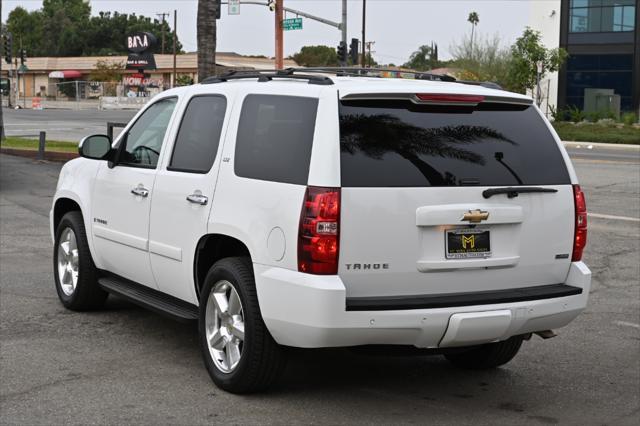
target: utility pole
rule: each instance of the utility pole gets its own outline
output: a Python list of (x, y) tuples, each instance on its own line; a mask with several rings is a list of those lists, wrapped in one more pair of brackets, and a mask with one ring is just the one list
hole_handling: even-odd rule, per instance
[(165, 52), (165, 16), (169, 16), (169, 13), (157, 13), (156, 16), (161, 17), (162, 31), (161, 51), (162, 54), (166, 53)]
[(361, 65), (363, 68), (366, 67), (366, 50), (365, 48), (366, 44), (365, 40), (366, 16), (366, 0), (363, 0), (362, 19), (362, 46)]
[(347, 0), (342, 0), (342, 12), (341, 33), (341, 39), (342, 43), (345, 47), (346, 49), (347, 43)]
[(19, 85), (20, 79), (18, 71), (18, 60), (17, 55), (14, 59), (14, 74), (15, 78), (14, 78), (15, 100), (15, 106), (17, 110), (19, 107), (18, 102), (19, 104)]
[(370, 42), (366, 42), (368, 54), (368, 66), (371, 67), (372, 65), (371, 61), (372, 59), (371, 52), (371, 48), (374, 43), (375, 45), (375, 41), (368, 41)]
[(176, 83), (177, 75), (177, 61), (176, 57), (177, 53), (176, 45), (177, 35), (177, 10), (174, 10), (174, 25), (173, 32), (174, 30), (173, 43), (173, 70), (171, 86), (172, 88), (175, 87)]
[(283, 49), (284, 51), (282, 20), (283, 22), (283, 0), (276, 0), (274, 13), (275, 19), (275, 69), (283, 69), (284, 67), (283, 54), (284, 56)]

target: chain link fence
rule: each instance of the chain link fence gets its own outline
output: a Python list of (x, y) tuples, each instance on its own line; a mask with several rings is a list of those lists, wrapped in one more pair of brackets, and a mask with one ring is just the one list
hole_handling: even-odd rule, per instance
[(119, 82), (74, 81), (67, 81), (69, 82), (50, 83), (46, 95), (46, 100), (65, 101), (99, 100), (103, 96), (109, 97), (126, 96), (123, 84)]

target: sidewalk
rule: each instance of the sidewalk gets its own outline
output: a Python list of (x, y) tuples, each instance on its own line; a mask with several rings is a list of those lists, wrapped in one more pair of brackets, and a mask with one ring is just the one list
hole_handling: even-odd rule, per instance
[(564, 147), (577, 148), (584, 148), (588, 149), (599, 148), (613, 149), (635, 151), (640, 151), (640, 145), (626, 144), (603, 143), (585, 142), (563, 141)]

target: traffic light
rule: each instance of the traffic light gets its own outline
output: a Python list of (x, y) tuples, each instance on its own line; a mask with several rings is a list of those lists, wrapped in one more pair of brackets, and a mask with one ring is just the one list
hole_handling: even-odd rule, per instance
[(7, 63), (10, 64), (12, 63), (12, 34), (7, 32), (3, 36), (3, 40), (4, 58)]
[(356, 38), (352, 38), (350, 45), (349, 52), (349, 56), (351, 60), (352, 64), (356, 65), (358, 64), (359, 48), (359, 40)]
[(216, 19), (220, 19), (221, 17), (221, 0), (215, 0), (217, 6), (216, 9)]
[(27, 53), (26, 49), (21, 49), (20, 52), (20, 61), (21, 65), (24, 65), (27, 59)]
[(346, 43), (341, 41), (339, 45), (337, 47), (337, 52), (338, 58), (340, 63), (346, 63), (347, 59), (347, 48)]

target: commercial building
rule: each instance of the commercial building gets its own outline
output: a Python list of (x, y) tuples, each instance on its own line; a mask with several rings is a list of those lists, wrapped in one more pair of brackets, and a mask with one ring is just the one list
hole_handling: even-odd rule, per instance
[[(28, 70), (20, 75), (19, 97), (65, 98), (70, 93), (76, 94), (75, 90), (64, 90), (65, 86), (78, 87), (78, 95), (84, 99), (105, 95), (124, 96), (133, 89), (134, 94), (141, 86), (149, 94), (166, 89), (172, 85), (173, 55), (156, 54), (155, 59), (157, 69), (147, 71), (143, 77), (135, 71), (123, 69), (128, 56), (59, 57), (38, 57), (28, 58), (26, 65)], [(236, 69), (273, 69), (273, 59), (264, 57), (249, 57), (230, 52), (219, 52), (216, 56), (216, 63), (220, 68), (220, 72)], [(122, 65), (119, 79), (109, 87), (110, 94), (105, 93), (105, 85), (95, 81), (93, 75), (99, 62)], [(197, 53), (188, 53), (176, 56), (176, 72), (177, 76), (197, 81)], [(285, 67), (296, 66), (295, 62), (286, 59)], [(7, 64), (2, 68), (2, 77), (7, 77)], [(75, 82), (83, 82), (78, 86)]]
[(640, 9), (638, 0), (549, 0), (549, 1), (530, 1), (530, 26), (541, 32), (544, 44), (548, 48), (561, 47), (568, 51), (569, 57), (560, 72), (549, 75), (542, 81), (543, 109), (575, 107), (588, 111), (604, 110), (640, 112)]
[(638, 111), (640, 107), (640, 31), (640, 8), (637, 0), (566, 0), (562, 2), (560, 37), (560, 46), (566, 49), (570, 55), (566, 65), (559, 74), (558, 102), (560, 106), (573, 105), (581, 109), (591, 109), (596, 99), (590, 99), (590, 95), (598, 97), (597, 89), (606, 98), (608, 91), (616, 95), (611, 106), (616, 109), (618, 101), (621, 111)]

